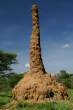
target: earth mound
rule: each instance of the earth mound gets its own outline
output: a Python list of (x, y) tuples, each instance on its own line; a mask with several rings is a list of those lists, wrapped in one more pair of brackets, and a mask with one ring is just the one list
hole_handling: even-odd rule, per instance
[(61, 100), (60, 99), (64, 100), (68, 98), (67, 91), (66, 93), (66, 88), (64, 87), (65, 86), (59, 83), (55, 81), (57, 80), (52, 76), (51, 76), (48, 74), (33, 74), (27, 73), (24, 77), (15, 87), (12, 92), (14, 99), (18, 100), (19, 102), (20, 100), (29, 101), (36, 102), (49, 101), (49, 99), (55, 99), (59, 100), (57, 99)]
[(66, 88), (61, 84), (57, 82), (55, 78), (47, 73), (44, 67), (44, 66), (41, 55), (40, 37), (39, 19), (38, 8), (36, 5), (33, 5), (32, 8), (32, 33), (30, 43), (30, 56), (29, 54), (30, 60), (30, 71), (26, 74), (25, 75), (23, 79), (18, 83), (12, 91), (12, 92), (14, 99), (19, 100), (30, 101), (37, 102), (46, 101), (50, 99), (67, 99), (68, 95), (67, 96)]

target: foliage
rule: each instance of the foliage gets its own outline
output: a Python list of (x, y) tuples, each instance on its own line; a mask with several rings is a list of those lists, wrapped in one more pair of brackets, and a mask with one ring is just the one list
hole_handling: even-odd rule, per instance
[(0, 91), (8, 90), (12, 89), (23, 76), (25, 74), (18, 74), (14, 73), (10, 73), (5, 75), (0, 77)]
[(58, 72), (57, 78), (58, 82), (62, 83), (68, 88), (73, 88), (73, 75), (68, 73), (64, 70), (61, 70), (59, 74)]
[(47, 103), (37, 103), (39, 104), (33, 103), (35, 104), (25, 102), (21, 102), (20, 104), (19, 102), (16, 108), (19, 110), (22, 110), (24, 108), (26, 110), (49, 110), (47, 109), (51, 110), (55, 110), (55, 107), (53, 102)]
[(0, 51), (0, 74), (2, 74), (12, 70), (11, 66), (12, 64), (16, 64), (17, 63), (16, 59), (17, 55), (12, 53), (6, 53), (2, 51)]
[(12, 89), (20, 80), (22, 78), (24, 74), (22, 74), (10, 73), (9, 75), (8, 73), (9, 85)]
[(11, 98), (11, 92), (9, 91), (3, 91), (1, 92), (0, 93), (0, 108), (2, 108), (2, 106), (8, 103), (9, 103), (9, 102)]
[(58, 75), (60, 79), (70, 78), (69, 77), (70, 75), (64, 70), (61, 70)]

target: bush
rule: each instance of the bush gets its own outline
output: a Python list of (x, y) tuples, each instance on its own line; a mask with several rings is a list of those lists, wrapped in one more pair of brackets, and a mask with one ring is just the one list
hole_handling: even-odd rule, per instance
[(73, 89), (73, 75), (71, 75), (64, 70), (61, 70), (59, 74), (58, 72), (57, 78), (57, 81), (64, 84), (67, 88), (69, 88)]
[(22, 78), (24, 74), (20, 74), (12, 73), (10, 74), (8, 74), (9, 84), (10, 88), (13, 88), (20, 80)]
[(3, 76), (0, 77), (0, 92), (6, 90), (12, 89), (18, 82), (23, 76), (25, 74), (18, 74), (14, 73), (11, 73), (7, 74)]

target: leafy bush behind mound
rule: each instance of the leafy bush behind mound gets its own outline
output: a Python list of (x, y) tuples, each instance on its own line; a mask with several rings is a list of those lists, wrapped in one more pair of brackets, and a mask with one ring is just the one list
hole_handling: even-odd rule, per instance
[(66, 70), (61, 70), (57, 75), (57, 81), (64, 84), (67, 88), (69, 88), (73, 89), (73, 74), (71, 74), (65, 71)]

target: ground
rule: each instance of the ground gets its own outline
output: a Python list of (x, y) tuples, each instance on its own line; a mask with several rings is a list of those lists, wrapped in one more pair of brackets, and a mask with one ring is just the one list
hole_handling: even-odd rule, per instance
[[(68, 92), (70, 99), (71, 100), (59, 101), (58, 102), (56, 101), (51, 102), (51, 101), (47, 103), (34, 104), (30, 104), (23, 102), (20, 103), (20, 101), (17, 105), (17, 106), (11, 109), (11, 108), (8, 110), (72, 110), (73, 106), (73, 89), (69, 89)], [(2, 110), (2, 108), (5, 104), (9, 103), (12, 99), (11, 96), (11, 92), (10, 91), (6, 91), (4, 92), (0, 92), (0, 110)]]

